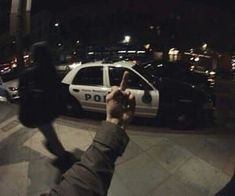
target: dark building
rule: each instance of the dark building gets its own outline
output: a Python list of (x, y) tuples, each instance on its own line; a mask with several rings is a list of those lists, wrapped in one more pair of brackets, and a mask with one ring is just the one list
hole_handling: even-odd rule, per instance
[(43, 40), (50, 41), (52, 37), (53, 32), (52, 31), (52, 18), (53, 16), (51, 12), (45, 10), (33, 15), (32, 14), (31, 31), (31, 38), (32, 42), (41, 41)]

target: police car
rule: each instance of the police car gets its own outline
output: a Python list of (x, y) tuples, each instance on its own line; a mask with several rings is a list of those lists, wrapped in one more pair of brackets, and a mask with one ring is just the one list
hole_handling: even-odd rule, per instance
[(204, 91), (191, 84), (176, 80), (157, 76), (151, 72), (151, 64), (142, 66), (138, 65), (131, 61), (107, 62), (97, 61), (99, 62), (87, 63), (75, 68), (66, 75), (62, 81), (63, 86), (66, 90), (67, 103), (75, 112), (88, 111), (100, 112), (105, 113), (106, 106), (105, 103), (105, 98), (112, 86), (120, 84), (124, 72), (128, 70), (129, 76), (127, 86), (128, 86), (127, 90), (131, 91), (136, 96), (136, 107), (135, 116), (152, 118), (159, 117), (168, 123), (171, 127), (185, 129), (191, 128), (195, 124), (197, 116), (201, 116), (206, 111), (212, 111), (213, 107), (212, 101), (209, 95)]

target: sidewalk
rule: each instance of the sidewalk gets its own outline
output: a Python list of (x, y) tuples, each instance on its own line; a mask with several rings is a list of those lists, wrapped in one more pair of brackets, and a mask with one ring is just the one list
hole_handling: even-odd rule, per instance
[[(215, 193), (228, 182), (231, 177), (235, 163), (235, 136), (229, 135), (198, 134), (196, 133), (164, 133), (165, 128), (159, 133), (153, 131), (157, 128), (153, 127), (148, 132), (144, 132), (143, 127), (132, 125), (128, 131), (131, 140), (123, 156), (117, 160), (115, 172), (108, 195), (113, 196), (209, 196)], [(0, 124), (0, 184), (1, 196), (9, 196), (13, 195), (26, 196), (35, 196), (48, 190), (55, 185), (55, 181), (57, 176), (57, 170), (50, 165), (50, 159), (54, 157), (44, 149), (42, 144), (43, 138), (41, 134), (36, 130), (32, 130), (22, 127), (15, 116), (8, 123)], [(65, 147), (69, 150), (77, 152), (81, 150), (86, 150), (92, 141), (96, 131), (99, 127), (98, 123), (92, 123), (88, 120), (78, 120), (78, 122), (62, 119), (58, 119), (54, 125)], [(12, 125), (13, 121), (15, 126), (11, 127), (6, 131), (4, 127)]]
[(17, 110), (18, 106), (13, 104), (8, 103), (5, 101), (0, 100), (0, 123), (4, 121), (13, 115), (17, 113)]

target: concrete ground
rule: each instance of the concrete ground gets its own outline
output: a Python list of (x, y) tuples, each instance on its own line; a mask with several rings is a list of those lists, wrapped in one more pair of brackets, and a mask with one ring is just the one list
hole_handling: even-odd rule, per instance
[[(233, 93), (235, 82), (233, 84), (222, 81), (217, 87), (217, 119), (214, 127), (208, 128), (202, 128), (192, 131), (174, 131), (164, 127), (157, 126), (146, 120), (141, 119), (134, 122), (127, 131), (130, 137), (130, 141), (123, 156), (117, 160), (115, 173), (108, 194), (110, 196), (212, 196), (219, 190), (230, 180), (235, 168), (235, 137), (234, 132), (235, 112), (235, 105)], [(55, 185), (58, 177), (58, 171), (49, 162), (54, 158), (43, 146), (43, 137), (37, 129), (29, 129), (22, 126), (17, 119), (17, 105), (6, 103), (0, 103), (0, 196), (35, 196), (48, 190)], [(56, 120), (54, 125), (59, 136), (67, 149), (77, 154), (81, 151), (85, 151), (91, 143), (96, 131), (99, 130), (100, 120), (94, 119), (72, 119), (67, 117), (63, 117)]]
[[(230, 133), (217, 132), (216, 134), (207, 129), (196, 131), (182, 132), (184, 131), (173, 131), (163, 127), (147, 126), (144, 123), (140, 124), (132, 124), (128, 130), (129, 135), (131, 140), (123, 156), (118, 159), (114, 176), (109, 191), (109, 196), (190, 196), (206, 196), (213, 195), (225, 185), (230, 179), (233, 173), (235, 162), (235, 136)], [(4, 116), (1, 112), (1, 119), (5, 119), (0, 124), (0, 196), (35, 196), (48, 190), (55, 185), (58, 175), (58, 171), (49, 163), (54, 157), (43, 147), (43, 136), (35, 129), (29, 129), (22, 126), (19, 122), (16, 115), (14, 106), (8, 105), (5, 109)], [(67, 149), (75, 152), (83, 151), (87, 149), (99, 127), (99, 121), (95, 120), (81, 119), (59, 118), (54, 125), (60, 138)]]

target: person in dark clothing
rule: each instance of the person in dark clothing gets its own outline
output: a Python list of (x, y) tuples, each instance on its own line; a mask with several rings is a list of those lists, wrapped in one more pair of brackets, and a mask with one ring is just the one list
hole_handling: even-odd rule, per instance
[(112, 87), (111, 91), (106, 98), (106, 121), (103, 121), (100, 130), (98, 130), (91, 145), (83, 154), (80, 161), (76, 162), (63, 176), (59, 185), (52, 189), (50, 193), (42, 194), (40, 196), (106, 196), (114, 171), (114, 164), (118, 156), (122, 155), (128, 143), (129, 138), (125, 131), (126, 128), (134, 114), (135, 108), (135, 97), (130, 92), (126, 91), (126, 83), (129, 72), (125, 72), (120, 87)]
[(33, 45), (31, 51), (30, 57), (32, 62), (32, 65), (24, 71), (21, 75), (19, 79), (19, 92), (20, 100), (19, 119), (24, 126), (31, 127), (37, 127), (40, 131), (46, 138), (45, 146), (50, 152), (58, 157), (53, 163), (54, 165), (59, 167), (61, 170), (63, 172), (69, 168), (76, 160), (74, 156), (70, 153), (65, 150), (63, 146), (59, 140), (57, 135), (54, 129), (52, 124), (55, 118), (59, 116), (62, 103), (60, 99), (59, 90), (60, 83), (57, 74), (56, 70), (52, 63), (52, 56), (50, 52), (49, 48), (46, 42), (38, 42)]
[(229, 182), (217, 193), (216, 194), (215, 196), (234, 196), (235, 194), (235, 174), (234, 172), (233, 176)]

